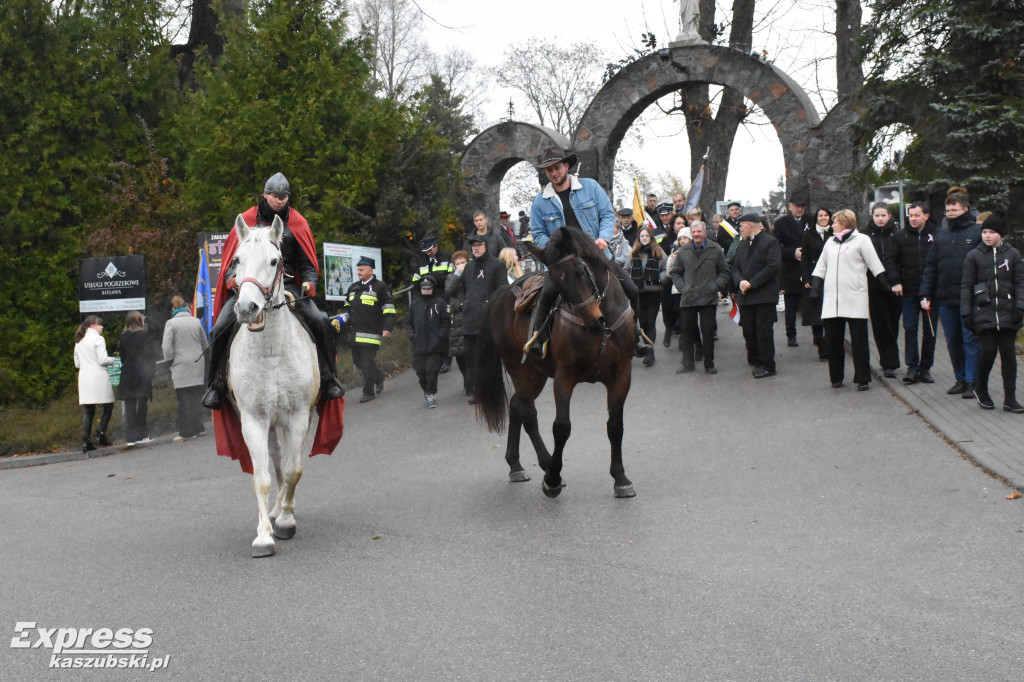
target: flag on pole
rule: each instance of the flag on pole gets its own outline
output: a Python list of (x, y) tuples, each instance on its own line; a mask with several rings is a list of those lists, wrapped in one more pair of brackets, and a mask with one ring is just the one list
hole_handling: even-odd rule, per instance
[(734, 300), (731, 310), (730, 309), (729, 316), (732, 321), (738, 325), (740, 322), (740, 316), (737, 305)]
[(704, 165), (702, 164), (696, 177), (693, 181), (687, 194), (684, 210), (688, 211), (698, 205), (701, 197), (704, 174)]
[[(641, 197), (637, 178), (634, 178), (634, 189), (633, 206), (634, 220), (636, 220), (639, 227), (647, 226), (652, 230), (656, 229), (652, 219), (645, 209)], [(642, 220), (638, 218), (642, 216)]]
[(736, 231), (727, 221), (723, 220), (723, 221), (719, 223), (719, 226), (727, 232), (731, 237), (735, 238), (738, 234)]
[(202, 326), (208, 336), (211, 332), (213, 324), (212, 315), (213, 303), (211, 293), (207, 255), (208, 243), (200, 249), (200, 257), (192, 308), (193, 316), (197, 311), (197, 306), (202, 308), (203, 312), (201, 320)]

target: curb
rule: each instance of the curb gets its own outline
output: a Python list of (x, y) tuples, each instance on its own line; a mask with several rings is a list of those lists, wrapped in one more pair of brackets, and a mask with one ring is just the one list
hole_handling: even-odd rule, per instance
[(123, 443), (105, 447), (99, 447), (91, 452), (72, 451), (43, 453), (31, 455), (11, 456), (0, 458), (0, 471), (59, 463), (71, 462), (103, 457), (120, 454), (129, 454), (159, 444), (171, 443), (176, 434), (169, 434), (152, 438), (150, 442), (143, 444), (137, 444), (130, 447)]

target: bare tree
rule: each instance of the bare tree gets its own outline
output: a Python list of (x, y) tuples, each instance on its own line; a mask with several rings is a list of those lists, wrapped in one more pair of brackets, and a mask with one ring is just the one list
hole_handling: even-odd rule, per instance
[(371, 38), (373, 47), (372, 75), (379, 92), (385, 97), (397, 100), (405, 100), (412, 96), (426, 74), (425, 67), (429, 51), (420, 36), (423, 26), (423, 16), (419, 7), (409, 0), (360, 0), (355, 6), (355, 13), (363, 32)]
[(551, 41), (535, 40), (528, 43), (513, 44), (505, 51), (503, 64), (491, 71), (498, 83), (516, 90), (525, 96), (529, 110), (534, 114), (540, 124), (555, 129), (571, 138), (587, 108), (601, 86), (601, 66), (607, 61), (601, 51), (590, 42), (564, 46)]
[(461, 98), (461, 103), (459, 113), (471, 116), (474, 124), (478, 124), (482, 116), (480, 105), (485, 100), (490, 88), (485, 72), (478, 67), (474, 58), (466, 51), (459, 48), (450, 48), (444, 55), (431, 54), (427, 61), (429, 73), (439, 76), (446, 87), (455, 95)]
[(836, 0), (836, 62), (838, 93), (840, 98), (854, 94), (863, 86), (864, 82), (859, 45), (862, 11), (860, 0)]

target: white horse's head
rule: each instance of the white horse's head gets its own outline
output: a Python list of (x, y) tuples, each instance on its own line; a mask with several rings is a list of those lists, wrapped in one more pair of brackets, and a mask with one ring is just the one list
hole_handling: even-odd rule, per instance
[(247, 325), (250, 331), (263, 331), (265, 324), (265, 314), (269, 306), (283, 299), (283, 267), (280, 245), (283, 232), (283, 223), (277, 215), (269, 228), (250, 228), (245, 222), (241, 214), (234, 221), (238, 244), (234, 259), (235, 266), (234, 275), (239, 287), (235, 310), (239, 322)]

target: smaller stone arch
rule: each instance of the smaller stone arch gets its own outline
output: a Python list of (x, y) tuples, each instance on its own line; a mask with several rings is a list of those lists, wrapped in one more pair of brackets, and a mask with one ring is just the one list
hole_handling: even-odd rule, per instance
[[(459, 161), (467, 187), (474, 196), (475, 205), (466, 209), (470, 212), (477, 207), (495, 217), (499, 207), (500, 184), (506, 173), (515, 165), (524, 160), (533, 162), (545, 148), (554, 146), (569, 148), (569, 139), (559, 132), (541, 125), (511, 121), (506, 121), (486, 129), (473, 139)], [(471, 222), (464, 218), (463, 222), (467, 225)]]

